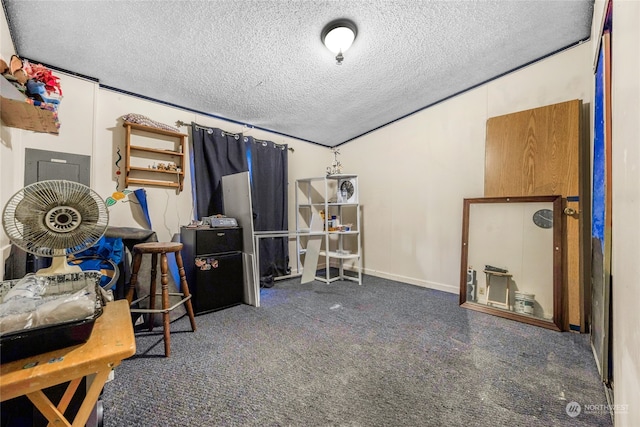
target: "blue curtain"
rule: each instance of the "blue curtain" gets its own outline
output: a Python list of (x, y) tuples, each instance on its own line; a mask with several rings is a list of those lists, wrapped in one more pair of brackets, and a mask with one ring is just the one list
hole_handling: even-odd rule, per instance
[(223, 197), (221, 182), (221, 176), (248, 171), (247, 153), (242, 135), (228, 133), (220, 129), (202, 127), (192, 122), (192, 159), (193, 165), (192, 172), (193, 188), (195, 203), (195, 218), (199, 220), (203, 217), (219, 214), (224, 214)]
[(133, 193), (137, 199), (140, 205), (140, 207), (147, 222), (148, 229), (151, 230), (152, 228), (151, 221), (149, 213), (147, 200), (146, 193), (145, 189), (141, 188), (134, 191)]
[[(288, 176), (288, 145), (279, 145), (269, 141), (257, 140), (251, 137), (244, 138), (249, 159), (251, 181), (252, 203), (255, 231), (279, 231), (288, 230), (288, 200), (287, 196)], [(273, 286), (273, 277), (290, 274), (288, 246), (288, 238), (281, 238), (260, 239), (260, 247), (255, 249), (260, 250), (260, 262), (261, 286), (266, 287)]]
[[(254, 231), (277, 231), (288, 230), (288, 205), (287, 196), (288, 174), (288, 145), (281, 145), (227, 132), (217, 128), (209, 128), (192, 123), (192, 169), (193, 191), (195, 202), (196, 219), (217, 214), (224, 214), (223, 197), (221, 182), (222, 176), (249, 171), (251, 179), (252, 205), (254, 224)], [(261, 285), (266, 288), (272, 286), (274, 277), (289, 274), (288, 238), (275, 238), (273, 239), (262, 239), (259, 247), (261, 263), (260, 267)]]

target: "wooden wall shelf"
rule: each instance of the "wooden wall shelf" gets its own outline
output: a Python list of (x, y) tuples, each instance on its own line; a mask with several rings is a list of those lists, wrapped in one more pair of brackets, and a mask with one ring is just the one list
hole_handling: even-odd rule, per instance
[(148, 167), (144, 167), (130, 166), (130, 171), (140, 171), (158, 173), (162, 173), (176, 175), (183, 175), (183, 171), (162, 170), (157, 170), (149, 169)]
[(160, 154), (169, 155), (182, 154), (175, 151), (169, 150), (158, 149), (145, 147), (140, 146), (130, 145), (130, 149), (133, 150), (145, 151), (147, 152)]
[[(125, 188), (131, 184), (145, 186), (157, 186), (175, 188), (182, 192), (183, 188), (185, 161), (185, 142), (186, 134), (166, 130), (124, 121), (123, 125), (126, 129), (125, 178)], [(147, 141), (157, 139), (157, 144), (163, 146), (137, 145), (132, 144), (132, 138), (137, 140), (136, 136), (147, 137)], [(179, 170), (155, 169), (148, 163), (174, 163)], [(138, 164), (132, 166), (132, 162)], [(147, 165), (142, 164), (147, 161)]]

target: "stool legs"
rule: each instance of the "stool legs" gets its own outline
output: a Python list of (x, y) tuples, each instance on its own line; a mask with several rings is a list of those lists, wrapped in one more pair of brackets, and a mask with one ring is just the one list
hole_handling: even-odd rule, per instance
[(142, 253), (135, 253), (133, 258), (132, 273), (131, 271), (130, 283), (126, 297), (129, 304), (132, 304), (135, 288), (137, 281), (137, 277), (139, 269), (141, 264), (142, 258)]
[[(196, 330), (195, 318), (191, 300), (191, 296), (186, 278), (183, 262), (180, 251), (182, 244), (178, 243), (170, 243), (151, 242), (134, 245), (133, 267), (129, 286), (126, 297), (130, 305), (139, 301), (149, 298), (149, 308), (132, 308), (131, 312), (145, 313), (149, 314), (148, 323), (149, 332), (153, 330), (155, 314), (162, 313), (165, 357), (170, 357), (170, 312), (180, 304), (184, 304), (190, 320), (192, 331)], [(134, 293), (137, 282), (143, 254), (152, 254), (149, 295), (133, 300)], [(167, 252), (174, 252), (180, 276), (180, 292), (174, 293), (169, 293), (169, 270)], [(158, 254), (160, 254), (161, 291), (160, 295), (162, 308), (156, 310), (157, 286)], [(170, 296), (179, 296), (183, 298), (171, 308), (170, 304)]]
[[(180, 284), (180, 288), (185, 297), (189, 297), (190, 293), (183, 264), (183, 262), (180, 251), (174, 253), (175, 255), (176, 263), (179, 270)], [(188, 299), (185, 303), (186, 309), (191, 323), (192, 331), (196, 331), (196, 326), (194, 314), (191, 299)]]
[(164, 338), (165, 356), (170, 357), (170, 323), (169, 302), (168, 279), (168, 263), (166, 254), (164, 251), (161, 255), (161, 288), (162, 308), (164, 311), (162, 312), (163, 320)]
[[(149, 303), (149, 307), (152, 311), (155, 309), (156, 297), (156, 288), (157, 266), (157, 254), (153, 252), (151, 261), (150, 280), (150, 289), (149, 293), (150, 297)], [(155, 316), (153, 313), (150, 313), (148, 319), (148, 330), (152, 331), (154, 326)]]

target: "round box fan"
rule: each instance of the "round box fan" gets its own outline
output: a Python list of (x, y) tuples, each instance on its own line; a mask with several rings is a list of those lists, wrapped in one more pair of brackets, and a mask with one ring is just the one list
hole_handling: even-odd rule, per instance
[(80, 252), (94, 245), (103, 235), (108, 225), (108, 211), (105, 203), (98, 194), (85, 185), (75, 182), (63, 180), (48, 180), (34, 183), (21, 189), (9, 199), (4, 209), (2, 219), (3, 227), (10, 240), (18, 247), (37, 256), (53, 258), (51, 267), (36, 271), (38, 275), (62, 274), (81, 271), (80, 267), (67, 264), (67, 256)]

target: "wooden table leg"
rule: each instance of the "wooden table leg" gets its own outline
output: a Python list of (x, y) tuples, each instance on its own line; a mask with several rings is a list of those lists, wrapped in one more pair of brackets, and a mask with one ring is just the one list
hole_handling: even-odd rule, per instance
[[(66, 410), (68, 406), (76, 392), (83, 378), (78, 378), (71, 381), (67, 387), (64, 394), (61, 399), (57, 406), (57, 408), (63, 415)], [(55, 427), (53, 423), (50, 422), (47, 427)]]
[(40, 412), (49, 422), (51, 424), (58, 426), (72, 427), (65, 417), (49, 399), (41, 389), (27, 395), (29, 399)]
[(73, 427), (84, 427), (91, 413), (97, 402), (101, 392), (111, 372), (111, 367), (104, 367), (106, 368), (96, 373), (92, 383), (88, 390), (87, 390), (85, 398), (73, 422)]
[[(54, 426), (77, 427), (84, 427), (90, 415), (108, 378), (111, 371), (111, 366), (97, 372), (91, 385), (87, 391), (84, 399), (72, 424), (66, 419), (60, 409), (54, 405), (48, 397), (40, 390), (27, 394), (28, 398), (46, 419)], [(79, 384), (80, 379), (72, 381), (71, 387), (77, 380)], [(77, 383), (75, 387), (77, 390)]]

